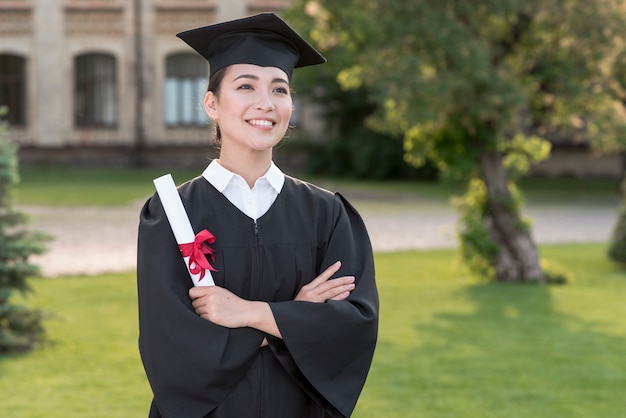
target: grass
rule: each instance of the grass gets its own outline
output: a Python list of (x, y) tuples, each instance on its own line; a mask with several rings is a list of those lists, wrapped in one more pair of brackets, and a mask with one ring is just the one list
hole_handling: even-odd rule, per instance
[(44, 310), (48, 317), (45, 323), (48, 333), (49, 344), (43, 348), (25, 354), (0, 357), (0, 416), (24, 418), (55, 417), (130, 417), (147, 416), (150, 394), (143, 372), (136, 346), (137, 334), (135, 283), (133, 274), (115, 274), (91, 278), (81, 277), (33, 280), (34, 294), (27, 299), (29, 303)]
[(121, 168), (71, 168), (55, 166), (43, 167), (23, 168), (20, 172), (21, 181), (16, 191), (16, 198), (19, 204), (60, 206), (64, 205), (79, 206), (106, 206), (125, 205), (138, 200), (143, 200), (154, 193), (153, 179), (167, 173), (171, 172), (177, 184), (201, 174), (202, 170), (137, 169)]
[(527, 178), (521, 182), (520, 187), (529, 200), (535, 202), (557, 202), (565, 199), (571, 202), (583, 202), (614, 201), (620, 194), (620, 184), (619, 180), (611, 179), (592, 179), (556, 178), (552, 179), (538, 178)]
[[(456, 262), (456, 253), (452, 250), (376, 254), (381, 307), (380, 338), (370, 376), (353, 417), (358, 418), (453, 417), (457, 418), (491, 417), (522, 418), (529, 417), (626, 417), (622, 393), (626, 388), (626, 274), (606, 260), (604, 244), (541, 247), (543, 257), (575, 274), (575, 282), (566, 286), (543, 286), (480, 284), (470, 278)], [(22, 355), (0, 356), (0, 417), (36, 418), (129, 417), (146, 416), (151, 395), (137, 351), (137, 317), (134, 272), (93, 277), (71, 277), (32, 280), (36, 292), (26, 302), (46, 310), (49, 346)], [(124, 206), (153, 194), (152, 179), (171, 170), (85, 169), (42, 167), (23, 169), (17, 196), (19, 204)], [(451, 195), (462, 192), (459, 186), (422, 182), (358, 182), (314, 179), (317, 183), (343, 192), (368, 204), (445, 205)], [(529, 203), (571, 203), (583, 205), (619, 200), (617, 181), (529, 179), (521, 184)], [(175, 180), (179, 183), (202, 172), (198, 170), (172, 170)]]
[[(153, 179), (170, 171), (178, 184), (200, 174), (204, 168), (188, 169), (178, 169), (80, 168), (74, 168), (54, 166), (22, 168), (21, 173), (21, 182), (16, 192), (17, 203), (31, 205), (91, 205), (104, 206), (125, 205), (139, 200), (143, 200), (154, 193)], [(327, 188), (343, 192), (352, 199), (396, 203), (400, 200), (425, 204), (448, 204), (449, 197), (464, 193), (462, 185), (422, 181), (358, 181), (321, 178), (309, 178), (316, 183)], [(581, 203), (615, 201), (619, 198), (618, 182), (614, 180), (590, 179), (527, 179), (521, 185), (527, 201), (543, 203), (562, 202)]]
[[(456, 253), (452, 250), (376, 254), (381, 310), (379, 343), (370, 375), (354, 416), (358, 418), (454, 417), (551, 418), (625, 417), (623, 393), (626, 388), (626, 274), (606, 260), (604, 244), (541, 247), (543, 256), (569, 269), (575, 276), (575, 282), (566, 286), (556, 286), (480, 284), (470, 278), (456, 262)], [(133, 273), (96, 276), (32, 280), (37, 293), (28, 299), (29, 304), (45, 308), (51, 314), (46, 323), (52, 345), (26, 354), (0, 358), (0, 416), (25, 417), (146, 417), (150, 394), (137, 353), (136, 291)]]
[(566, 266), (576, 275), (576, 283), (554, 287), (519, 285), (478, 284), (471, 282), (452, 262), (452, 253), (444, 252), (379, 254), (377, 258), (381, 298), (381, 335), (371, 376), (355, 415), (359, 417), (554, 417), (625, 417), (623, 392), (626, 387), (626, 359), (623, 354), (626, 343), (626, 274), (606, 261), (604, 245), (576, 245), (543, 248), (543, 256)]

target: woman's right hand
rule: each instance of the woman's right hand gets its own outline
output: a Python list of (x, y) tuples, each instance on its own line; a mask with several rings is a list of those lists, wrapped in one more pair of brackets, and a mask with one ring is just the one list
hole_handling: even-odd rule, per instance
[(355, 287), (355, 280), (354, 276), (345, 276), (330, 280), (333, 274), (337, 272), (341, 266), (341, 262), (337, 261), (309, 283), (301, 288), (294, 300), (322, 303), (328, 300), (334, 300), (338, 301), (346, 299)]

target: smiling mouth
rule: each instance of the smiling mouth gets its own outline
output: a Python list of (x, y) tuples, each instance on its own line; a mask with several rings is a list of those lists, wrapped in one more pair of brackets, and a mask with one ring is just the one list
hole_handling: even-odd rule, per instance
[(275, 125), (275, 122), (268, 120), (263, 120), (253, 119), (246, 121), (250, 124), (254, 126), (265, 127), (271, 127)]

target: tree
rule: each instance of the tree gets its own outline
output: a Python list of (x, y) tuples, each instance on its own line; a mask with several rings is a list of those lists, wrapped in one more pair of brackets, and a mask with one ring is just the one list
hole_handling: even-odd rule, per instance
[(347, 91), (342, 90), (335, 79), (336, 73), (326, 75), (332, 67), (328, 66), (323, 72), (319, 71), (311, 82), (318, 86), (323, 84), (324, 89), (314, 88), (307, 91), (303, 78), (297, 77), (294, 83), (299, 94), (303, 92), (309, 102), (321, 104), (319, 115), (324, 119), (325, 135), (323, 140), (308, 140), (306, 134), (298, 136), (300, 144), (307, 141), (308, 151), (308, 169), (312, 174), (364, 179), (435, 178), (437, 172), (431, 167), (416, 168), (405, 161), (401, 135), (392, 136), (369, 128), (363, 121), (375, 110), (375, 105), (369, 102), (368, 95), (364, 88), (354, 89)]
[(42, 253), (44, 249), (43, 243), (45, 236), (39, 233), (26, 231), (22, 226), (26, 219), (24, 215), (14, 209), (12, 199), (12, 188), (18, 181), (18, 173), (16, 151), (15, 145), (6, 138), (6, 124), (0, 120), (0, 353), (5, 352), (28, 350), (41, 340), (44, 333), (41, 312), (11, 303), (11, 296), (17, 291), (25, 294), (31, 290), (27, 282), (27, 278), (38, 273), (38, 267), (28, 262), (29, 256)]
[[(337, 80), (337, 73), (349, 63), (343, 61), (341, 50), (336, 48), (323, 51), (328, 60), (325, 65), (300, 69), (292, 85), (298, 96), (306, 97), (307, 102), (320, 105), (318, 114), (324, 123), (324, 139), (310, 138), (306, 131), (295, 132), (298, 141), (292, 143), (300, 147), (305, 146), (308, 158), (307, 170), (313, 174), (380, 180), (394, 178), (436, 178), (438, 172), (431, 166), (417, 168), (405, 161), (401, 135), (390, 135), (367, 126), (363, 121), (375, 111), (376, 106), (364, 86), (348, 90), (342, 89)], [(310, 26), (313, 22), (297, 10), (287, 10), (284, 16), (290, 24), (300, 27)]]
[(368, 122), (373, 128), (403, 136), (407, 158), (418, 165), (430, 159), (447, 179), (466, 182), (469, 191), (458, 203), (462, 213), (459, 229), (463, 254), (470, 265), (500, 281), (546, 281), (529, 224), (521, 214), (522, 197), (515, 184), (532, 164), (548, 156), (550, 146), (546, 139), (555, 135), (579, 133), (589, 115), (607, 115), (605, 95), (590, 88), (606, 59), (616, 48), (611, 43), (621, 30), (623, 11), (621, 0), (478, 0), (426, 0), (410, 2), (399, 0), (301, 1), (295, 5), (311, 18), (311, 35), (321, 50), (341, 48), (344, 66), (337, 78), (345, 89), (366, 86), (379, 106)]
[[(623, 166), (626, 162), (626, 52), (624, 48), (626, 41), (626, 36), (616, 39), (615, 44), (619, 51), (605, 63), (603, 76), (598, 78), (593, 88), (600, 91), (605, 91), (609, 97), (606, 101), (605, 107), (614, 110), (604, 118), (596, 122), (594, 128), (595, 135), (590, 138), (593, 149), (599, 154), (612, 153), (621, 153)], [(626, 264), (626, 178), (624, 178), (624, 167), (622, 167), (622, 201), (607, 253), (609, 258), (617, 263)]]

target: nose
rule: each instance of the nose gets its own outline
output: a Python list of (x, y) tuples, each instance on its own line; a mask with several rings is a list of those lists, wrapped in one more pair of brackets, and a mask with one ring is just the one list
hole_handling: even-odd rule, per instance
[(270, 94), (266, 93), (260, 95), (259, 99), (258, 108), (261, 110), (267, 111), (271, 111), (275, 110), (275, 105), (274, 105)]

